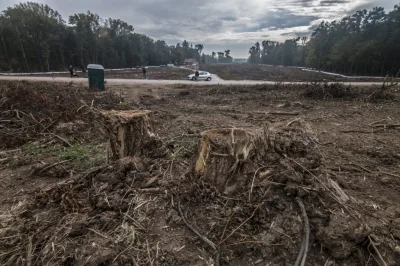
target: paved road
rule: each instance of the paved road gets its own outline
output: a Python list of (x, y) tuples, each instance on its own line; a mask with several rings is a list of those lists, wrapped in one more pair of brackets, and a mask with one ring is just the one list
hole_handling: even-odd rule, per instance
[[(272, 81), (266, 81), (244, 80), (237, 81), (233, 80), (224, 80), (220, 79), (217, 75), (213, 75), (213, 80), (208, 82), (206, 81), (201, 81), (197, 82), (186, 80), (152, 80), (130, 79), (106, 79), (108, 85), (126, 85), (149, 84), (162, 85), (181, 84), (204, 85), (214, 85), (218, 84), (225, 85), (245, 85), (268, 84), (275, 84), (278, 82)], [(78, 78), (56, 77), (50, 77), (20, 76), (0, 76), (0, 80), (24, 80), (33, 81), (56, 82), (68, 83), (71, 82), (78, 83), (87, 84), (88, 82), (87, 78)], [(343, 82), (343, 84), (357, 86), (364, 86), (382, 85), (382, 82)], [(282, 84), (304, 84), (308, 82), (282, 82)]]

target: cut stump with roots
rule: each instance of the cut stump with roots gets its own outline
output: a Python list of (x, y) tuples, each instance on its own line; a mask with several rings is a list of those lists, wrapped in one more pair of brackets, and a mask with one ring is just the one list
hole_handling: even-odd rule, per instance
[(296, 120), (285, 124), (281, 123), (269, 124), (265, 125), (263, 129), (257, 129), (251, 130), (234, 128), (228, 129), (227, 128), (210, 130), (202, 132), (198, 152), (194, 166), (194, 172), (197, 176), (214, 185), (221, 193), (230, 194), (237, 192), (253, 185), (251, 181), (255, 174), (259, 174), (260, 177), (265, 178), (267, 176), (256, 170), (262, 168), (271, 174), (281, 171), (294, 169), (289, 164), (287, 157), (299, 160), (307, 168), (312, 169), (319, 166), (321, 157), (316, 148), (316, 143), (312, 140), (310, 127), (303, 120)]
[(128, 156), (143, 156), (155, 157), (164, 155), (166, 153), (166, 149), (162, 143), (158, 135), (154, 131), (151, 118), (152, 112), (145, 110), (136, 110), (120, 111), (113, 110), (101, 112), (101, 120), (106, 132), (109, 137), (112, 156), (113, 160), (121, 159)]

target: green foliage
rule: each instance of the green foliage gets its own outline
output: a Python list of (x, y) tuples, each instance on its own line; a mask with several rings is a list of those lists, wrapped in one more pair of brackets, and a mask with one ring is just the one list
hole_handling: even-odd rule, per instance
[(63, 150), (58, 154), (60, 160), (71, 160), (74, 164), (74, 165), (80, 169), (86, 169), (94, 166), (98, 166), (106, 162), (106, 153), (103, 147), (99, 145), (94, 145), (92, 144), (84, 146), (78, 144)]
[[(154, 40), (146, 35), (135, 33), (133, 26), (119, 19), (102, 19), (96, 14), (91, 12), (74, 14), (68, 17), (68, 26), (58, 12), (52, 9), (47, 5), (32, 2), (28, 2), (9, 7), (0, 14), (0, 71), (14, 71), (21, 72), (61, 70), (66, 70), (69, 65), (79, 68), (92, 63), (102, 64), (105, 68), (126, 68), (145, 65), (176, 64), (182, 64), (185, 58), (194, 58), (200, 62), (204, 47), (202, 43), (194, 45), (185, 40), (180, 44), (170, 46), (163, 40)], [(207, 61), (207, 57), (202, 61)]]
[(400, 6), (396, 5), (393, 10), (388, 13), (381, 7), (376, 7), (369, 11), (365, 10), (356, 11), (353, 15), (345, 17), (339, 21), (323, 22), (315, 29), (310, 38), (303, 37), (287, 40), (283, 43), (267, 40), (262, 42), (261, 49), (258, 42), (250, 48), (248, 63), (259, 63), (275, 65), (296, 66), (309, 66), (317, 69), (341, 73), (349, 75), (372, 75), (383, 76), (395, 74), (400, 68)]
[(87, 145), (75, 144), (71, 147), (64, 147), (58, 144), (52, 145), (41, 145), (37, 142), (33, 142), (27, 144), (22, 147), (22, 150), (25, 155), (37, 157), (43, 156), (50, 157), (58, 157), (60, 161), (65, 160), (69, 160), (72, 165), (79, 170), (84, 170), (91, 167), (98, 166), (106, 162), (106, 153), (104, 145), (91, 143)]
[(119, 104), (119, 108), (122, 110), (126, 110), (133, 109), (129, 106), (131, 105), (127, 102), (120, 102)]

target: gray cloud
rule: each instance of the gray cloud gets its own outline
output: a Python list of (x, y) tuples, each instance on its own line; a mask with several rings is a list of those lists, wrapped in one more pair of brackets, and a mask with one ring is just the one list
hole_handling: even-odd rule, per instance
[(221, 17), (218, 19), (225, 21), (236, 21), (239, 19), (233, 16), (223, 16), (225, 17)]
[[(62, 14), (64, 19), (68, 21), (68, 16), (77, 13), (91, 11), (98, 14), (103, 18), (119, 18), (133, 25), (136, 32), (146, 34), (155, 39), (162, 39), (172, 45), (185, 39), (192, 43), (203, 43), (205, 47), (205, 53), (230, 49), (233, 56), (238, 57), (247, 57), (249, 47), (257, 41), (268, 39), (278, 41), (283, 41), (288, 38), (310, 35), (322, 20), (334, 20), (353, 13), (357, 10), (377, 6), (383, 6), (387, 9), (391, 9), (400, 0), (255, 0), (245, 3), (241, 0), (205, 0), (201, 1), (195, 0), (118, 0), (110, 1), (88, 0), (83, 1), (79, 0), (62, 1), (58, 0), (31, 0), (47, 4)], [(9, 6), (19, 3), (22, 0), (0, 0), (0, 11)]]
[(324, 0), (319, 2), (319, 4), (322, 6), (335, 6), (343, 4), (346, 4), (350, 2), (349, 0)]
[(319, 19), (320, 17), (312, 15), (297, 15), (292, 13), (288, 10), (279, 10), (278, 12), (271, 14), (266, 15), (263, 22), (260, 24), (261, 28), (267, 28), (274, 27), (278, 29), (286, 28), (290, 28), (300, 26), (306, 26), (310, 24), (310, 22)]

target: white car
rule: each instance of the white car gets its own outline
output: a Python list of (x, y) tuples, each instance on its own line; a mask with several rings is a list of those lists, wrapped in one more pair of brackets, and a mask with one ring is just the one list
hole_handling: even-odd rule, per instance
[(188, 80), (194, 80), (192, 81), (201, 80), (211, 81), (212, 79), (212, 75), (208, 72), (199, 72), (199, 76), (197, 79), (195, 74), (192, 74), (188, 76)]

